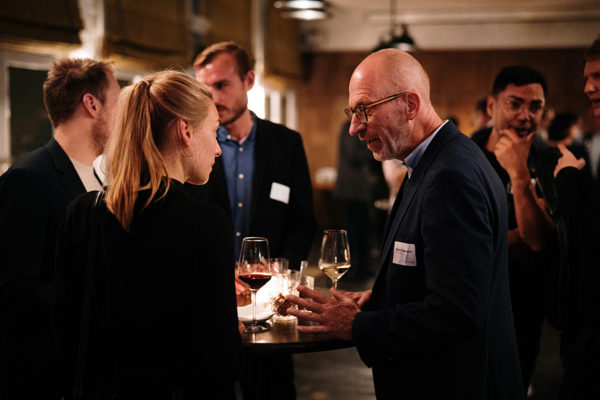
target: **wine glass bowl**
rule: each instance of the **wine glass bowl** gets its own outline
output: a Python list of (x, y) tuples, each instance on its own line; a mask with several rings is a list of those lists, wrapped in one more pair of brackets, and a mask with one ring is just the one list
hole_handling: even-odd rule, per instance
[(253, 307), (253, 315), (252, 324), (246, 326), (246, 332), (256, 333), (268, 330), (268, 328), (258, 323), (256, 319), (256, 292), (262, 287), (271, 279), (272, 273), (270, 261), (269, 244), (267, 238), (257, 237), (248, 237), (243, 239), (237, 270), (237, 274), (240, 280), (246, 284), (250, 288)]
[(346, 230), (340, 229), (328, 229), (323, 232), (323, 236), (319, 260), (318, 264), (320, 269), (332, 282), (333, 287), (337, 289), (337, 282), (349, 269), (351, 265), (350, 258), (350, 252), (347, 234)]

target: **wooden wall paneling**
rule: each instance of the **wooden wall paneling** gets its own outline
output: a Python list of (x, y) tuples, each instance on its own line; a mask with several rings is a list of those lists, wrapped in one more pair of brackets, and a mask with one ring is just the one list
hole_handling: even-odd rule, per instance
[(251, 15), (251, 1), (229, 0), (221, 0), (217, 1), (205, 1), (201, 3), (202, 15), (210, 21), (211, 25), (210, 29), (203, 40), (203, 44), (207, 46), (214, 43), (231, 40), (237, 43), (249, 52), (252, 52)]

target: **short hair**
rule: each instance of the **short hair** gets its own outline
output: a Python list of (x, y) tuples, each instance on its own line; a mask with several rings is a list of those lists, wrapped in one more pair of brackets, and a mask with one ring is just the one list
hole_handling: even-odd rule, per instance
[(238, 72), (242, 80), (243, 80), (247, 72), (254, 69), (254, 61), (242, 47), (232, 41), (226, 41), (210, 45), (203, 50), (196, 58), (193, 64), (194, 70), (200, 69), (210, 63), (217, 55), (224, 53), (231, 54), (237, 62)]
[(594, 41), (592, 45), (588, 48), (585, 54), (584, 59), (585, 61), (589, 61), (593, 60), (600, 59), (600, 37)]
[(107, 167), (108, 187), (105, 198), (108, 209), (116, 216), (125, 230), (129, 231), (134, 215), (134, 207), (139, 191), (143, 189), (151, 189), (151, 194), (139, 211), (143, 210), (156, 198), (160, 198), (165, 195), (169, 187), (168, 174), (162, 153), (169, 142), (170, 127), (180, 118), (195, 128), (201, 126), (214, 105), (210, 91), (206, 86), (187, 75), (176, 71), (163, 71), (147, 75), (138, 82), (122, 90), (115, 110), (107, 154)]
[(82, 59), (62, 58), (54, 63), (48, 74), (43, 86), (43, 100), (50, 119), (54, 127), (71, 118), (84, 95), (88, 93), (98, 98), (100, 102), (104, 104), (108, 80), (107, 75), (113, 73), (111, 63), (90, 59)]
[(548, 128), (548, 139), (555, 141), (560, 141), (567, 138), (569, 131), (570, 127), (577, 123), (578, 119), (577, 115), (573, 113), (561, 113), (556, 115), (550, 124)]
[(545, 97), (548, 91), (546, 80), (542, 74), (528, 66), (517, 65), (515, 66), (509, 66), (502, 69), (495, 78), (492, 89), (492, 94), (495, 98), (501, 92), (506, 89), (508, 85), (512, 84), (516, 86), (522, 86), (530, 84), (540, 84), (543, 89)]
[(476, 102), (474, 109), (474, 111), (478, 111), (482, 113), (487, 115), (487, 98), (482, 98)]

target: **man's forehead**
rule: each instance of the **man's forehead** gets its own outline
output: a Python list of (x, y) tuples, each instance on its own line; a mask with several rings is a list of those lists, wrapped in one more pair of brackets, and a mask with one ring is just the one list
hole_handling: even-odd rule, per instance
[(349, 102), (352, 103), (353, 102), (358, 103), (367, 101), (372, 100), (378, 97), (380, 91), (382, 92), (381, 84), (377, 84), (379, 83), (375, 80), (371, 79), (367, 75), (363, 74), (357, 75), (355, 73), (350, 81), (349, 88)]
[(600, 57), (598, 58), (597, 58), (586, 61), (584, 68), (584, 76), (586, 76), (590, 75), (594, 73), (600, 72)]
[(507, 96), (516, 97), (527, 100), (536, 100), (545, 101), (544, 90), (541, 84), (537, 83), (529, 83), (531, 84), (522, 85), (518, 86), (514, 84), (510, 84), (503, 90), (499, 93)]
[(221, 53), (213, 58), (210, 62), (203, 66), (197, 69), (197, 75), (200, 75), (204, 77), (210, 77), (216, 79), (226, 76), (231, 75), (238, 75), (238, 69), (234, 57), (227, 53)]

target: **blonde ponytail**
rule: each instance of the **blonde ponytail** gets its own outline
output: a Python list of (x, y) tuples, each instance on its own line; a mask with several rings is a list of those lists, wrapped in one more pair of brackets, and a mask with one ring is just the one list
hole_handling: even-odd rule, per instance
[(135, 204), (140, 190), (150, 190), (150, 195), (140, 210), (145, 209), (152, 201), (161, 199), (167, 192), (170, 185), (166, 166), (160, 150), (165, 145), (170, 126), (178, 119), (183, 119), (193, 125), (201, 123), (206, 117), (212, 98), (207, 88), (183, 73), (172, 71), (164, 71), (148, 75), (136, 84), (127, 87), (121, 93), (115, 114), (107, 154), (108, 184), (105, 199), (109, 211), (115, 215), (125, 230), (130, 231), (134, 215)]

